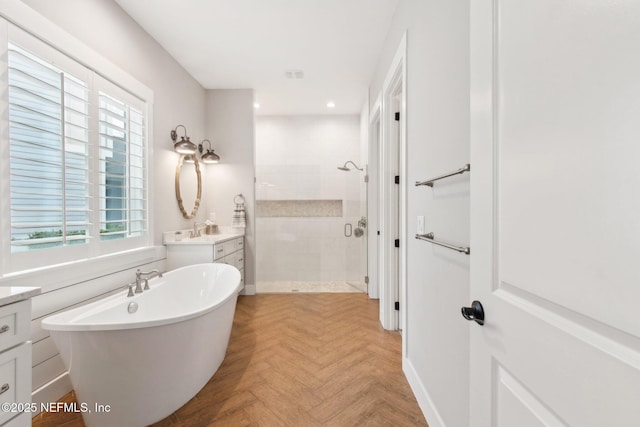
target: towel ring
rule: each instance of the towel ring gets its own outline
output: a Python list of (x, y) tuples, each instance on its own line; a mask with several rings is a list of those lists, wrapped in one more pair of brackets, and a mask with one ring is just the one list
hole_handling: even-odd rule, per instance
[[(243, 204), (245, 203), (245, 199), (243, 195), (240, 193), (234, 197), (234, 203), (237, 204)], [(242, 199), (241, 200), (241, 202), (238, 201), (238, 198)]]

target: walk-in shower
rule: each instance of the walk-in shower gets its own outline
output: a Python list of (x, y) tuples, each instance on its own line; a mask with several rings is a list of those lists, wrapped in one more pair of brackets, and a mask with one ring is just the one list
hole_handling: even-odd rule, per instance
[[(366, 215), (366, 184), (361, 173), (345, 174), (340, 171), (366, 171), (366, 146), (361, 138), (359, 116), (296, 117), (295, 116), (256, 116), (256, 289), (258, 293), (273, 292), (366, 292), (366, 263), (367, 249), (365, 229), (360, 222)], [(335, 170), (346, 159), (350, 159)]]

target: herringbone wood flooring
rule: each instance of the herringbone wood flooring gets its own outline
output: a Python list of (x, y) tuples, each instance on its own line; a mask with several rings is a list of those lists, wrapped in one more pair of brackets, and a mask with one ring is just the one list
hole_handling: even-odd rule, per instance
[[(232, 333), (226, 358), (220, 368), (204, 388), (190, 401), (174, 413), (153, 426), (338, 426), (423, 426), (427, 425), (401, 370), (401, 336), (397, 333), (383, 330), (378, 323), (378, 303), (361, 294), (261, 294), (239, 297)], [(79, 414), (47, 413), (34, 418), (33, 426), (84, 426)], [(72, 393), (63, 400), (74, 399)]]

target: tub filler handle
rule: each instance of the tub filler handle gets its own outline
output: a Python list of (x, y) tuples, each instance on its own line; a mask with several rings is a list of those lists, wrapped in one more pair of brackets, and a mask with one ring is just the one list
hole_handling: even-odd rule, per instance
[[(136, 278), (135, 285), (136, 283), (135, 293), (141, 293), (145, 290), (150, 290), (148, 280), (154, 277), (163, 277), (162, 273), (159, 270), (155, 269), (148, 272), (143, 272), (139, 269), (137, 269), (136, 274)], [(144, 289), (141, 287), (143, 280), (145, 284)], [(145, 278), (141, 276), (149, 276)]]

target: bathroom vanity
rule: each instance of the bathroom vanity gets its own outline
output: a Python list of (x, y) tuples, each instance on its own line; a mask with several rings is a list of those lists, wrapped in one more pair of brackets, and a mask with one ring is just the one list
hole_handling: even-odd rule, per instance
[(175, 240), (176, 232), (170, 232), (164, 233), (163, 237), (164, 243), (167, 248), (167, 270), (171, 270), (188, 265), (213, 262), (228, 264), (236, 267), (240, 272), (242, 289), (244, 289), (244, 235), (239, 233), (226, 233), (210, 235), (204, 235), (190, 239), (188, 231), (182, 233), (182, 240)]
[(31, 329), (31, 298), (41, 292), (40, 287), (0, 287), (0, 402), (4, 406), (0, 412), (0, 425), (14, 427), (31, 425), (31, 414), (29, 410), (31, 401), (31, 370), (32, 352), (30, 339)]

